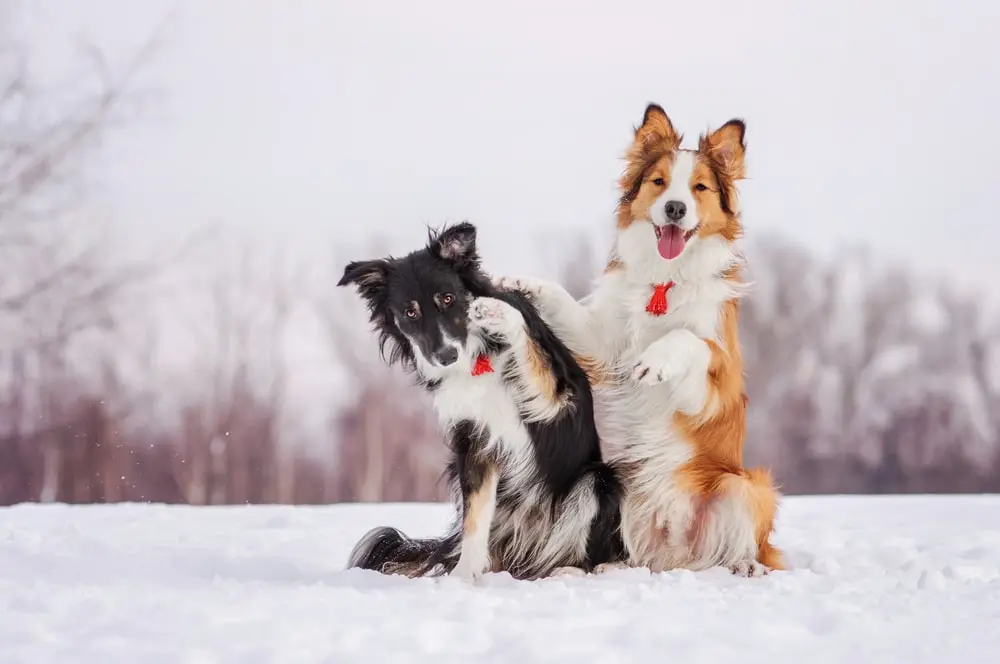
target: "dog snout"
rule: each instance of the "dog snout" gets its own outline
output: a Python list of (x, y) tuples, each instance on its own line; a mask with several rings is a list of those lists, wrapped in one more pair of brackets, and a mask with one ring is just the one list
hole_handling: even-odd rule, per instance
[(680, 221), (686, 214), (686, 205), (683, 201), (671, 200), (666, 203), (665, 208), (665, 213), (668, 219), (675, 222)]
[(458, 350), (452, 346), (448, 346), (437, 352), (434, 357), (439, 364), (443, 366), (449, 366), (455, 363), (458, 358)]

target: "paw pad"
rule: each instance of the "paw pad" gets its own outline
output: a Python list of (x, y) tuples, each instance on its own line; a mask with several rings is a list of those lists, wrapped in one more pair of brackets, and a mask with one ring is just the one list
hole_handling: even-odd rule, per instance
[(769, 570), (766, 566), (756, 561), (741, 561), (730, 568), (734, 575), (746, 577), (761, 577), (767, 575)]

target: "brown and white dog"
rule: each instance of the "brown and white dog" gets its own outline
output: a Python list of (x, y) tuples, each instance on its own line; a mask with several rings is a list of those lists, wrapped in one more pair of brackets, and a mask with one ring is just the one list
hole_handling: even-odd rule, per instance
[(607, 462), (626, 472), (622, 527), (630, 564), (658, 571), (675, 568), (698, 570), (724, 565), (736, 573), (754, 577), (783, 567), (781, 552), (769, 543), (779, 498), (768, 471), (742, 467), (742, 452), (746, 423), (746, 399), (737, 323), (742, 257), (735, 244), (742, 232), (735, 182), (744, 177), (745, 123), (734, 119), (699, 139), (697, 150), (681, 149), (682, 139), (661, 107), (651, 103), (626, 155), (627, 166), (621, 179), (615, 250), (593, 293), (578, 303), (559, 285), (540, 280), (505, 277), (494, 279), (500, 287), (522, 291), (532, 299), (547, 322), (577, 355), (593, 359), (600, 378), (595, 390), (595, 407)]

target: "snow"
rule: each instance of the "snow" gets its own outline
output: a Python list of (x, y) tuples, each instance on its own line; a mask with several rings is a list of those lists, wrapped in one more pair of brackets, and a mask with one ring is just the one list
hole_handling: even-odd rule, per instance
[(62, 506), (25, 505), (0, 509), (0, 645), (4, 664), (64, 662), (224, 663), (314, 663), (457, 661), (496, 662), (713, 662), (906, 663), (993, 662), (1000, 638), (1000, 496), (870, 497), (788, 497), (779, 518), (777, 542), (787, 550), (793, 570), (758, 579), (735, 578), (722, 570), (650, 574), (642, 570), (626, 570), (596, 577), (517, 582), (504, 575), (487, 575), (478, 587), (451, 580), (412, 580), (341, 568), (351, 545), (372, 525), (392, 523), (416, 535), (440, 533), (450, 516), (447, 506), (418, 504), (305, 507)]

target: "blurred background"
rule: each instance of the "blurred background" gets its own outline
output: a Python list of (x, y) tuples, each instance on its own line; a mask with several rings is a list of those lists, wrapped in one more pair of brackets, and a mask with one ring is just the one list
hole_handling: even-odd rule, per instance
[(578, 296), (587, 292), (609, 249), (621, 157), (648, 101), (663, 104), (688, 141), (735, 116), (747, 120), (748, 176), (741, 189), (753, 288), (741, 319), (750, 401), (747, 462), (770, 465), (787, 493), (991, 492), (1000, 490), (1000, 328), (996, 199), (1000, 64), (1000, 5), (971, 0), (814, 3), (788, 2), (504, 2), (485, 8), (462, 2), (205, 0), (5, 0), (0, 6), (0, 503), (149, 501), (206, 504), (432, 500), (443, 498), (444, 449), (427, 400), (400, 372), (382, 366), (358, 296), (334, 286), (348, 260), (404, 253), (423, 244), (427, 226), (468, 219), (478, 225), (486, 269), (558, 279)]

